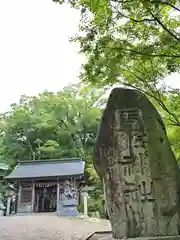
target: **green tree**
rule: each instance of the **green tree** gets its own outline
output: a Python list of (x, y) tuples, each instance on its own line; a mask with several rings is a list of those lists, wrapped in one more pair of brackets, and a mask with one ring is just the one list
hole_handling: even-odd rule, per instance
[[(80, 24), (80, 30), (84, 33), (77, 38), (81, 44), (81, 50), (88, 56), (88, 60), (84, 67), (85, 71), (85, 77), (90, 81), (100, 81), (100, 80), (109, 82), (116, 81), (119, 76), (119, 70), (123, 64), (123, 66), (135, 67), (138, 63), (142, 64), (142, 60), (150, 64), (149, 60), (157, 62), (163, 69), (167, 69), (167, 72), (173, 72), (177, 70), (180, 60), (180, 44), (179, 21), (180, 14), (179, 1), (177, 0), (164, 1), (154, 0), (97, 0), (75, 0), (70, 2), (74, 7), (81, 9), (82, 17)], [(93, 76), (99, 76), (99, 78), (95, 80)], [(56, 2), (61, 2), (63, 1), (56, 0)]]
[[(87, 60), (81, 74), (81, 80), (102, 86), (118, 83), (123, 86), (136, 88), (142, 91), (152, 99), (156, 101), (163, 110), (170, 114), (172, 119), (171, 112), (164, 103), (165, 96), (168, 90), (163, 82), (164, 78), (170, 74), (179, 71), (180, 61), (180, 33), (179, 31), (180, 9), (178, 0), (163, 1), (155, 0), (92, 0), (74, 0), (69, 2), (74, 7), (80, 9), (82, 17), (80, 23), (80, 34), (72, 40), (80, 42), (81, 50), (86, 56)], [(178, 118), (174, 115), (174, 120), (179, 124)], [(55, 2), (64, 2), (59, 0), (55, 0)]]
[(79, 85), (75, 85), (64, 88), (63, 90), (56, 93), (46, 91), (46, 92), (40, 94), (36, 97), (26, 96), (21, 97), (19, 104), (12, 104), (11, 111), (1, 115), (1, 133), (0, 142), (1, 158), (12, 164), (15, 164), (17, 160), (49, 159), (65, 157), (83, 157), (86, 161), (87, 176), (90, 182), (93, 182), (97, 177), (93, 170), (92, 161), (92, 150), (97, 132), (97, 128), (101, 114), (102, 108), (104, 102), (103, 95), (105, 90), (97, 90), (97, 89)]
[[(180, 162), (180, 124), (176, 121), (174, 119), (172, 115), (171, 117), (166, 113), (168, 112), (162, 112), (162, 116), (163, 116), (167, 131), (170, 142), (175, 154), (177, 158), (178, 162)], [(173, 90), (170, 94), (166, 96), (166, 104), (168, 108), (169, 109), (170, 109), (172, 114), (175, 114), (178, 119), (180, 119), (180, 107), (179, 109), (180, 103), (180, 94), (179, 90)]]

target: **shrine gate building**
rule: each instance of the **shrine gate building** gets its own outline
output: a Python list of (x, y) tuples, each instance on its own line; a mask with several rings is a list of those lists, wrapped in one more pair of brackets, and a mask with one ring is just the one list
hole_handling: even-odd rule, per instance
[(76, 158), (70, 159), (48, 160), (21, 161), (20, 161), (11, 173), (6, 178), (7, 181), (12, 183), (16, 186), (18, 190), (17, 197), (17, 213), (47, 212), (57, 212), (64, 215), (64, 209), (68, 204), (76, 207), (78, 203), (80, 189), (84, 184), (83, 180), (84, 174), (85, 163), (82, 159)]

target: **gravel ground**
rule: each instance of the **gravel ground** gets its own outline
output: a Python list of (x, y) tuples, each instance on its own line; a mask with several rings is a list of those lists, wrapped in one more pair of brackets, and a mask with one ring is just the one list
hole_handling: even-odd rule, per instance
[(96, 231), (106, 231), (110, 230), (110, 226), (108, 220), (101, 220), (98, 222), (90, 222), (89, 220), (75, 219), (71, 219), (60, 217), (54, 215), (42, 214), (44, 215), (36, 214), (37, 215), (21, 216), (0, 217), (0, 240), (39, 240), (43, 239), (44, 240), (78, 240), (82, 239), (83, 240), (87, 238), (91, 234)]

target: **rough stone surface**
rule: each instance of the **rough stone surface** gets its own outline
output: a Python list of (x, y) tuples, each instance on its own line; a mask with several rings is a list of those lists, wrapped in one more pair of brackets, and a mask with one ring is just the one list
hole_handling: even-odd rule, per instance
[(115, 88), (110, 95), (106, 108), (103, 114), (98, 136), (94, 151), (94, 164), (97, 171), (104, 183), (106, 202), (110, 220), (112, 225), (113, 236), (117, 238), (124, 237), (137, 237), (142, 236), (147, 237), (152, 236), (179, 235), (179, 217), (180, 203), (179, 199), (180, 179), (180, 172), (175, 158), (168, 141), (164, 125), (160, 116), (155, 108), (147, 98), (140, 92), (131, 89)]
[(110, 230), (110, 227), (108, 221), (102, 220), (99, 222), (93, 223), (88, 220), (83, 220), (79, 219), (77, 220), (71, 219), (64, 217), (58, 217), (54, 215), (46, 214), (33, 214), (35, 215), (24, 216), (20, 216), (0, 217), (0, 239), (3, 240), (62, 240), (84, 240), (91, 234), (96, 231), (104, 230)]
[[(162, 237), (148, 237), (132, 238), (126, 238), (126, 240), (180, 240), (180, 236), (164, 236)], [(114, 239), (112, 235), (113, 234), (106, 235), (108, 234), (104, 235), (106, 234), (95, 234), (90, 238), (86, 240), (117, 240), (119, 239)]]

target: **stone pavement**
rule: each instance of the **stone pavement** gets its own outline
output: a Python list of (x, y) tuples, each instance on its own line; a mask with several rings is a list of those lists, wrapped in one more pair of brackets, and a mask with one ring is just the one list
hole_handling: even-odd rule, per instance
[(97, 222), (86, 219), (72, 219), (68, 218), (60, 217), (50, 214), (33, 214), (35, 215), (18, 216), (0, 217), (0, 240), (42, 240), (40, 239), (47, 240), (78, 240), (82, 239), (83, 240), (87, 237), (92, 233), (96, 231), (105, 231), (110, 230), (110, 226), (108, 220), (101, 220)]

